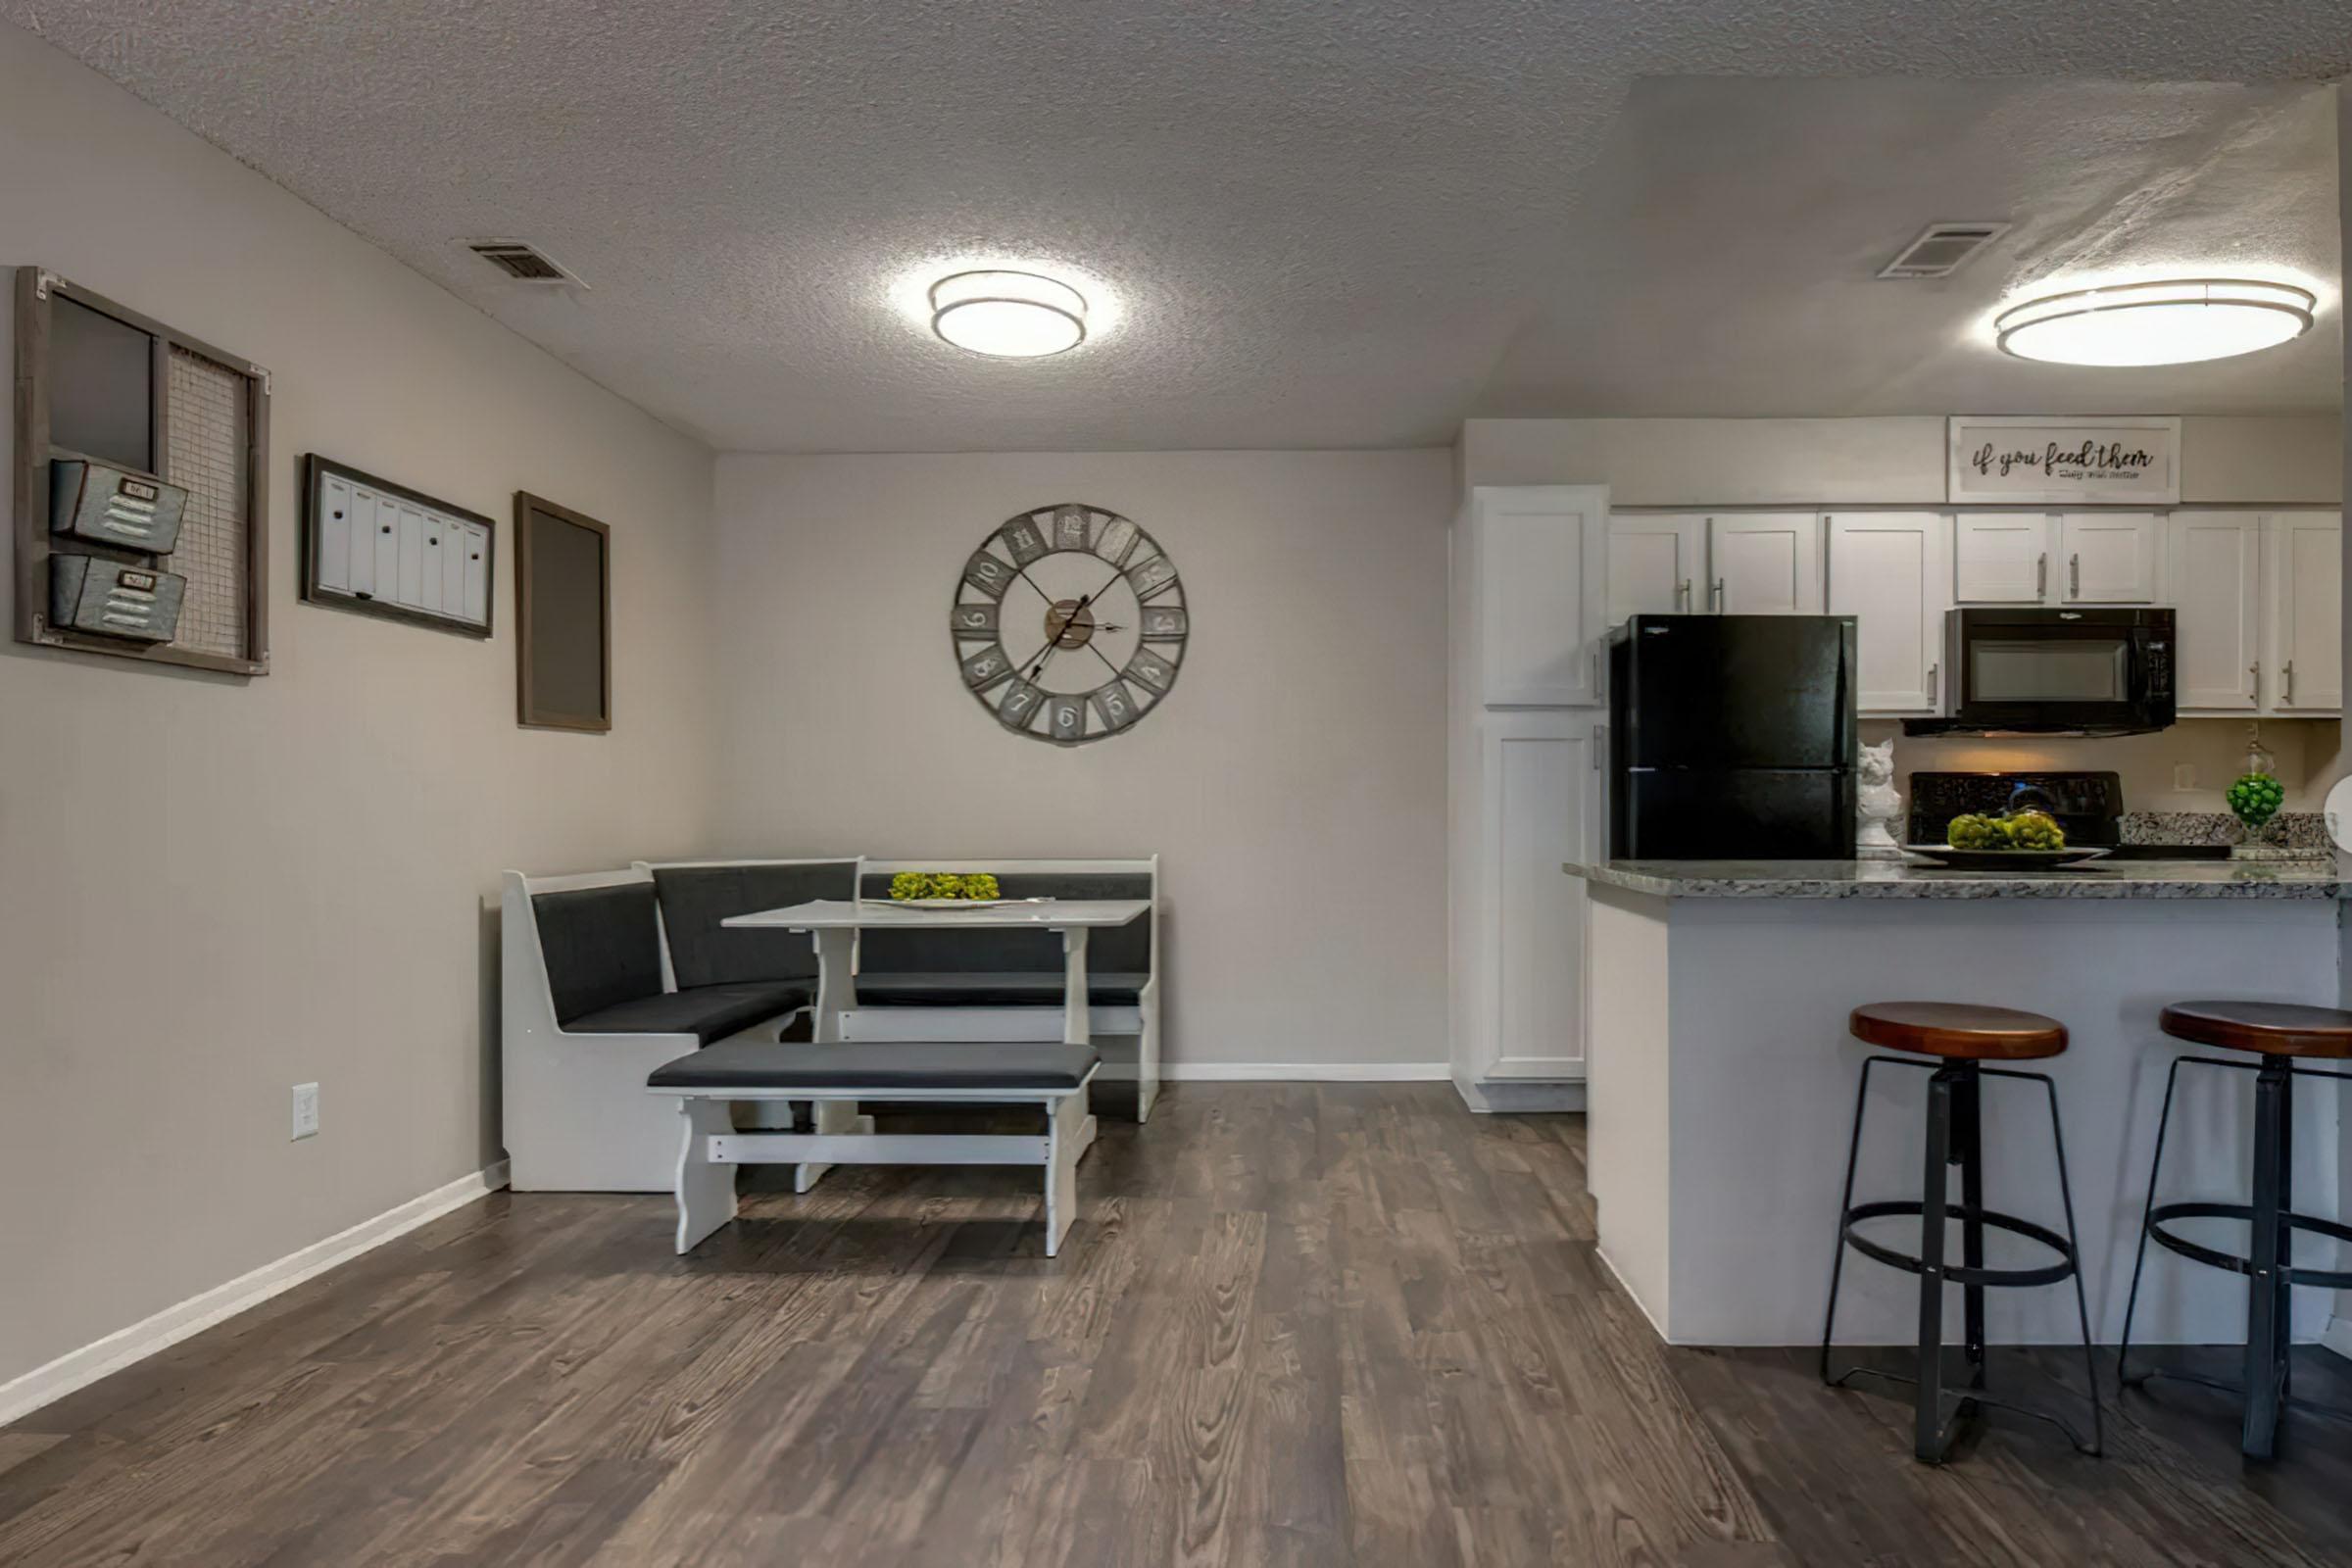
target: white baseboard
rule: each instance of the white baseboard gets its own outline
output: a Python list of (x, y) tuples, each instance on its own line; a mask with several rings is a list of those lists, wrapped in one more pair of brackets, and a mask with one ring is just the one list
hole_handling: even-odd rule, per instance
[(2325, 1348), (2341, 1356), (2352, 1359), (2352, 1319), (2339, 1315), (2332, 1318), (2319, 1343)]
[(1587, 1107), (1587, 1086), (1580, 1081), (1531, 1081), (1491, 1080), (1478, 1082), (1456, 1078), (1454, 1084), (1468, 1108), (1478, 1114), (1547, 1113), (1583, 1112)]
[[(1433, 1082), (1447, 1079), (1450, 1070), (1446, 1062), (1291, 1063), (1271, 1062), (1162, 1062), (1162, 1082), (1239, 1082), (1261, 1081), (1330, 1082)], [(1105, 1064), (1102, 1076), (1108, 1080), (1132, 1079), (1136, 1072), (1131, 1062)]]
[(507, 1162), (502, 1160), (148, 1317), (0, 1385), (0, 1425), (4, 1425), (275, 1296), (329, 1269), (507, 1185)]

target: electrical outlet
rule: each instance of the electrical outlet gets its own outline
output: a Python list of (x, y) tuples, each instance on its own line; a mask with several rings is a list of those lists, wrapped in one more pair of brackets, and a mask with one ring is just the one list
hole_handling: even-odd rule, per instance
[(292, 1115), (291, 1140), (300, 1140), (316, 1136), (319, 1129), (319, 1086), (316, 1083), (294, 1085), (292, 1092)]
[(2175, 791), (2183, 792), (2196, 790), (2196, 769), (2194, 763), (2180, 762), (2175, 764), (2173, 771), (2173, 787)]

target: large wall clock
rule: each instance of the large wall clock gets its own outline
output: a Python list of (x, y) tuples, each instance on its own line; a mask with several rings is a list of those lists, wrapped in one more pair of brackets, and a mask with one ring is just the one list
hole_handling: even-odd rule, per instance
[(991, 533), (963, 565), (951, 613), (951, 630), (961, 682), (1002, 724), (1015, 733), (1067, 746), (1099, 740), (1127, 730), (1167, 697), (1181, 668), (1190, 629), (1183, 585), (1173, 563), (1149, 533), (1123, 515), (1086, 505), (1061, 504), (1012, 516)]

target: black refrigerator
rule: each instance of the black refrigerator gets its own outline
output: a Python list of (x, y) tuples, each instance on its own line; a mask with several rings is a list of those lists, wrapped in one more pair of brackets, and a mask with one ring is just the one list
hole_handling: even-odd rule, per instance
[(1618, 627), (1610, 637), (1610, 858), (1637, 859), (1825, 859), (1853, 858), (1856, 832), (1856, 634), (1853, 616), (1642, 614)]

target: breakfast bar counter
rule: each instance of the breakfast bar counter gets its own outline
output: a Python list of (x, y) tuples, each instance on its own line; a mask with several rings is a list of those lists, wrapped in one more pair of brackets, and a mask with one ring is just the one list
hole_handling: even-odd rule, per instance
[[(2069, 1027), (2070, 1049), (2045, 1063), (2061, 1101), (2092, 1325), (2103, 1344), (2119, 1338), (2167, 1070), (2181, 1046), (2156, 1027), (2165, 1004), (2201, 997), (2336, 1003), (2344, 879), (2333, 861), (2133, 860), (2094, 870), (1971, 873), (1891, 861), (1620, 861), (1564, 868), (1590, 885), (1587, 954), (1589, 1158), (1602, 1254), (1667, 1340), (1680, 1344), (1804, 1346), (1820, 1337), (1849, 1130), (1866, 1048), (1848, 1036), (1847, 1013), (1864, 1003), (1903, 1000), (1980, 1003), (2045, 1013)], [(2162, 1197), (2242, 1200), (2250, 1164), (2252, 1074), (2193, 1074), (2179, 1093)], [(2059, 1227), (2057, 1173), (2039, 1086), (2007, 1082), (1987, 1089), (1987, 1203)], [(2154, 1253), (2133, 1337), (2152, 1343), (2236, 1343), (2244, 1332), (2244, 1281)], [(1858, 1197), (1917, 1197), (1924, 1073), (1875, 1073), (1855, 1187)], [(1848, 1267), (1838, 1321), (1841, 1344), (1894, 1345), (1916, 1337), (1917, 1279), (1869, 1264)], [(2336, 1214), (2340, 1096), (2316, 1083), (2296, 1091), (2294, 1194), (2299, 1211)], [(2071, 1291), (1990, 1292), (1995, 1343), (2068, 1343), (2079, 1336)], [(2331, 1315), (2328, 1292), (2297, 1292), (2297, 1337), (2318, 1339)], [(1997, 1239), (1992, 1263), (2026, 1263), (2028, 1243), (2006, 1257)], [(2201, 1241), (2235, 1250), (2226, 1225)]]
[(2211, 859), (2091, 861), (2072, 868), (2026, 872), (1955, 870), (1904, 860), (1624, 860), (1563, 867), (1573, 876), (1636, 892), (1682, 898), (1738, 899), (2051, 899), (2055, 900), (2203, 899), (2336, 900), (2351, 888), (2330, 858), (2265, 861)]

